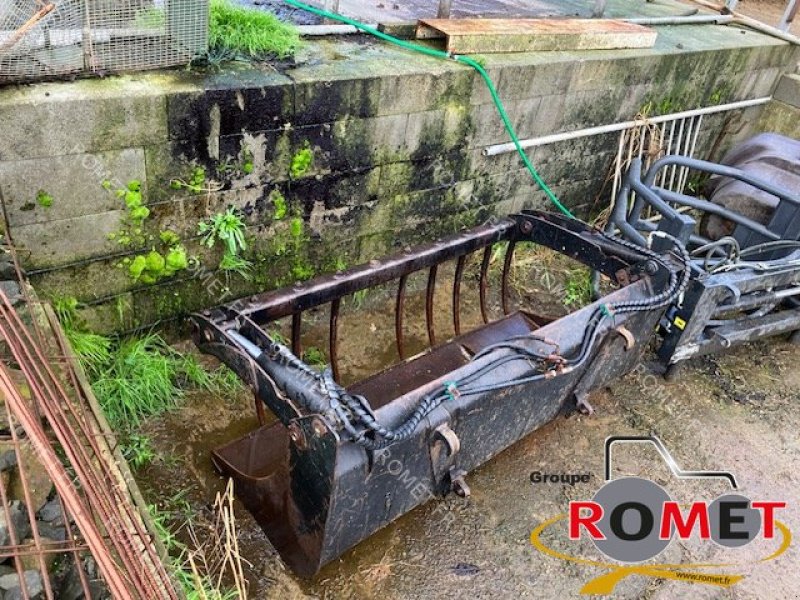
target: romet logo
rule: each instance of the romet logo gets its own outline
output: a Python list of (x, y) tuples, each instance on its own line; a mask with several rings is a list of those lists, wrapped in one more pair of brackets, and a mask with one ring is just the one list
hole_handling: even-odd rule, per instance
[[(735, 493), (724, 494), (709, 503), (702, 501), (680, 504), (672, 499), (665, 489), (647, 478), (631, 477), (611, 480), (611, 450), (613, 445), (623, 443), (652, 443), (676, 477), (697, 479), (718, 478), (727, 480), (734, 491), (738, 488), (735, 477), (728, 471), (684, 471), (680, 469), (661, 441), (656, 436), (638, 437), (608, 437), (605, 446), (605, 483), (590, 501), (570, 501), (569, 511), (543, 523), (531, 533), (531, 542), (539, 551), (562, 560), (606, 568), (611, 571), (588, 582), (581, 590), (581, 594), (610, 594), (623, 578), (633, 574), (727, 587), (741, 581), (742, 575), (714, 572), (745, 564), (727, 561), (719, 564), (642, 564), (663, 552), (673, 539), (687, 540), (694, 535), (725, 548), (739, 548), (759, 538), (774, 542), (775, 548), (768, 556), (760, 558), (759, 562), (776, 558), (785, 552), (791, 543), (791, 533), (787, 526), (777, 519), (778, 512), (787, 507), (784, 501), (754, 499)], [(608, 563), (568, 555), (548, 547), (541, 539), (544, 531), (566, 518), (569, 540), (576, 541), (588, 536), (602, 554), (616, 562)]]

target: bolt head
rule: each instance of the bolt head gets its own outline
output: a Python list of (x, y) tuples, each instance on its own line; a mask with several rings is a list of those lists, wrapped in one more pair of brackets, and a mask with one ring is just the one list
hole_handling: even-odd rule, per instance
[(327, 429), (324, 424), (320, 419), (314, 419), (312, 426), (314, 432), (316, 436), (321, 437), (327, 433)]
[(304, 434), (301, 430), (297, 425), (293, 423), (288, 428), (289, 436), (291, 440), (297, 447), (301, 449), (305, 448), (306, 442)]

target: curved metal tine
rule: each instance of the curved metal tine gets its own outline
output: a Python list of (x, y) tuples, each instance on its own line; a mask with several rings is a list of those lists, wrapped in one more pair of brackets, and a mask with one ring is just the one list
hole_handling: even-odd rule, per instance
[(467, 258), (467, 254), (463, 254), (458, 257), (454, 276), (453, 291), (452, 305), (454, 332), (456, 336), (461, 335), (460, 314), (460, 292), (463, 273)]
[(479, 283), (479, 292), (481, 316), (484, 324), (488, 324), (489, 321), (486, 301), (487, 287), (487, 281), (488, 269), (492, 252), (493, 244), (486, 246), (482, 259)]
[(426, 293), (426, 321), (428, 337), (430, 346), (432, 347), (436, 344), (434, 328), (434, 309), (433, 305), (438, 265), (432, 265), (429, 271), (429, 274)]
[(403, 328), (403, 316), (407, 275), (402, 275), (399, 280), (395, 306), (395, 325), (396, 343), (399, 356), (401, 360), (405, 360)]
[(292, 315), (291, 345), (293, 354), (299, 358), (301, 358), (302, 351), (301, 338), (301, 328), (302, 312), (297, 312)]
[(506, 251), (502, 275), (501, 287), (502, 305), (504, 315), (510, 314), (508, 299), (509, 292), (508, 287), (508, 277), (512, 263), (516, 242), (515, 240), (510, 240), (508, 244)]
[(267, 420), (263, 401), (255, 391), (254, 396), (255, 411), (260, 426), (266, 425)]
[(331, 302), (331, 306), (329, 328), (329, 355), (333, 377), (334, 381), (339, 382), (338, 346), (338, 321), (341, 299), (337, 298)]

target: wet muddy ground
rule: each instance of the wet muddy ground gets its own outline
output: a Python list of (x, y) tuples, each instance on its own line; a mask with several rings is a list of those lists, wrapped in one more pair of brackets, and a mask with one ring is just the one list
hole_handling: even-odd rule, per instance
[[(679, 381), (667, 384), (646, 365), (591, 398), (597, 414), (559, 417), (467, 477), (472, 497), (434, 500), (399, 519), (328, 566), (312, 581), (302, 581), (286, 570), (260, 529), (242, 508), (236, 517), (252, 598), (435, 598), (453, 596), (484, 598), (577, 598), (582, 585), (608, 570), (546, 556), (530, 545), (531, 530), (567, 509), (569, 500), (589, 499), (603, 482), (603, 441), (609, 435), (657, 433), (684, 469), (733, 470), (746, 497), (787, 501), (790, 507), (779, 516), (792, 531), (800, 531), (800, 475), (795, 467), (800, 456), (800, 418), (796, 409), (800, 394), (800, 349), (779, 339), (738, 348), (728, 355), (693, 360)], [(256, 427), (251, 398), (246, 392), (227, 400), (196, 392), (188, 396), (184, 407), (144, 426), (161, 457), (137, 474), (147, 499), (175, 512), (189, 511), (193, 518), (201, 518), (224, 483), (212, 470), (208, 451)], [(759, 563), (777, 544), (758, 541), (735, 552), (693, 540), (685, 543), (673, 542), (659, 561), (670, 563), (701, 562), (736, 562), (738, 566), (713, 568), (705, 572), (742, 574), (746, 577), (731, 589), (632, 575), (618, 583), (615, 598), (795, 598), (800, 581), (797, 550), (794, 546), (777, 559)], [(349, 379), (361, 378), (365, 361), (395, 361), (390, 297), (363, 298), (342, 330), (343, 354), (351, 355), (342, 368)], [(652, 449), (621, 447), (614, 454), (614, 476), (638, 475), (655, 479), (678, 501), (709, 500), (728, 490), (724, 482), (675, 481)], [(523, 297), (535, 289), (543, 307), (561, 311), (570, 268), (522, 270), (518, 275)], [(561, 523), (546, 530), (543, 540), (551, 547), (576, 557), (601, 558), (589, 544), (568, 542)], [(588, 482), (571, 485), (530, 482), (533, 472), (589, 474)], [(443, 284), (437, 297), (437, 329), (447, 336), (450, 296)], [(409, 303), (408, 336), (423, 346), (424, 322), (410, 319), (415, 307)], [(326, 327), (311, 325), (303, 337), (307, 344), (327, 339)], [(476, 301), (465, 298), (464, 319), (474, 324), (477, 317)], [(544, 272), (562, 272), (556, 282), (541, 279)], [(421, 293), (414, 300), (421, 307)]]

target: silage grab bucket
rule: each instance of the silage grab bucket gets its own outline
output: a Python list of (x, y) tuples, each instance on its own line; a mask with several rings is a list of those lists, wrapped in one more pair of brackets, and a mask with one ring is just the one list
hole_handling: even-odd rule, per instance
[[(608, 236), (580, 222), (541, 212), (525, 212), (438, 242), (288, 288), (250, 297), (193, 316), (193, 335), (200, 350), (217, 356), (254, 389), (259, 409), (268, 408), (278, 419), (215, 451), (213, 459), (220, 472), (233, 478), (238, 496), (256, 518), (286, 563), (299, 575), (308, 576), (395, 519), (433, 497), (452, 493), (469, 494), (466, 474), (564, 411), (585, 402), (587, 394), (634, 368), (666, 307), (678, 297), (687, 284), (682, 250), (660, 254)], [(619, 287), (594, 303), (555, 321), (510, 305), (508, 277), (516, 243), (534, 242), (566, 255), (605, 275)], [(345, 388), (338, 383), (337, 338), (341, 299), (356, 292), (392, 282), (397, 284), (395, 321), (400, 362)], [(403, 307), (407, 277), (418, 271), (427, 271), (426, 316), (429, 350), (406, 359), (403, 341)], [(330, 368), (320, 372), (301, 362), (300, 333), (303, 311), (330, 305)], [(454, 261), (453, 296), (454, 338), (437, 343), (433, 326), (433, 299), (437, 270), (448, 261)], [(462, 274), (471, 256), (480, 266), (479, 284), (482, 326), (462, 332), (459, 317)], [(490, 320), (486, 297), (489, 259), (497, 245), (507, 244), (501, 282), (503, 317)], [(268, 324), (286, 317), (292, 317), (291, 349), (266, 333)]]

